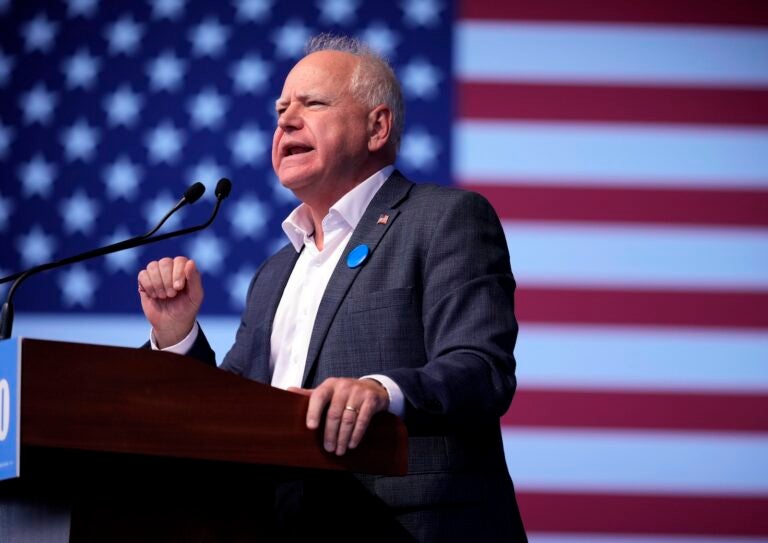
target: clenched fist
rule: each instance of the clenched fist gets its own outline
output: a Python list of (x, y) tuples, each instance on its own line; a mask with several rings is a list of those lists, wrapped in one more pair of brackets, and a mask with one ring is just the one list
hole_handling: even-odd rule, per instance
[(138, 275), (138, 288), (144, 313), (153, 328), (154, 336), (159, 348), (163, 348), (176, 344), (187, 336), (194, 325), (204, 295), (200, 275), (193, 260), (179, 256), (172, 259), (168, 258), (150, 262)]

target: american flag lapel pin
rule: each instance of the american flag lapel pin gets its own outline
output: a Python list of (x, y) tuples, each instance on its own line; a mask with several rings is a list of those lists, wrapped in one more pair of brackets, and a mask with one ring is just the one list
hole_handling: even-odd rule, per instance
[(389, 217), (388, 214), (381, 214), (378, 219), (377, 222), (377, 224), (386, 225), (388, 221)]

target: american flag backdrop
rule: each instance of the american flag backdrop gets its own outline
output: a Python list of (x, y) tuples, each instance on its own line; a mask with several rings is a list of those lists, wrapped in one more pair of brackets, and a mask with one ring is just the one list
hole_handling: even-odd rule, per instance
[(148, 259), (175, 254), (193, 255), (205, 275), (206, 296), (201, 320), (220, 354), (231, 344), (250, 275), (284, 241), (278, 224), (297, 202), (274, 179), (269, 158), (274, 104), (284, 77), (310, 35), (324, 30), (359, 35), (391, 59), (408, 98), (406, 130), (398, 166), (412, 179), (456, 184), (486, 194), (502, 217), (519, 286), (518, 394), (503, 422), (506, 453), (527, 529), (533, 542), (710, 543), (768, 541), (768, 7), (758, 1), (540, 0), (533, 2), (405, 0), (390, 3), (337, 0), (278, 2), (268, 0), (196, 1), (0, 0), (0, 275), (146, 231), (194, 180), (204, 181), (210, 194), (178, 215), (171, 228), (202, 221), (209, 211), (216, 179), (231, 177), (234, 191), (211, 230), (50, 273), (29, 280), (16, 295), (17, 335), (135, 345), (147, 338), (135, 289), (135, 274)]

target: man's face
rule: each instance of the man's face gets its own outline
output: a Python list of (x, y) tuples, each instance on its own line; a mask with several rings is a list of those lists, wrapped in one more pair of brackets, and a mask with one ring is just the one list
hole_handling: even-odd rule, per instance
[(272, 159), (274, 169), (282, 184), (293, 191), (300, 199), (304, 200), (337, 194), (340, 189), (360, 181), (357, 177), (368, 155), (367, 116), (368, 112), (350, 92), (349, 84), (358, 60), (354, 55), (333, 51), (322, 51), (310, 55), (301, 60), (287, 76), (281, 96), (277, 102), (278, 121), (273, 140)]

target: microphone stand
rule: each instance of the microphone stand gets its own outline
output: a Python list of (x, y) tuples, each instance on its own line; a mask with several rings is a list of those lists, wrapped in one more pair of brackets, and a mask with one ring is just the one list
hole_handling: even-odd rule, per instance
[[(229, 194), (231, 187), (231, 182), (223, 177), (218, 183), (216, 189), (216, 201), (214, 209), (208, 220), (201, 224), (156, 236), (152, 236), (173, 213), (188, 203), (192, 203), (202, 195), (204, 187), (199, 183), (190, 188), (172, 210), (163, 217), (156, 227), (143, 235), (82, 253), (53, 262), (36, 266), (27, 270), (2, 278), (0, 284), (15, 279), (6, 296), (6, 300), (0, 311), (0, 340), (11, 338), (14, 315), (13, 304), (13, 297), (19, 285), (29, 277), (41, 272), (124, 250), (150, 244), (199, 231), (210, 226), (216, 217), (222, 202)], [(187, 194), (198, 184), (202, 188), (194, 199), (187, 198)]]

